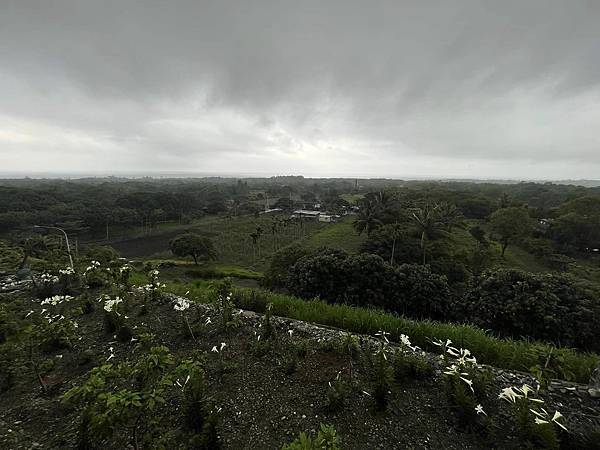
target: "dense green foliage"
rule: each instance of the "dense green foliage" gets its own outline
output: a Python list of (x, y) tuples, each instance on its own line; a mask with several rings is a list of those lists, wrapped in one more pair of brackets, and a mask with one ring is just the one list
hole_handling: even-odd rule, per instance
[(405, 264), (400, 266), (393, 266), (387, 263), (379, 256), (370, 254), (348, 255), (343, 252), (329, 249), (324, 249), (315, 255), (302, 258), (290, 269), (287, 286), (290, 292), (300, 297), (309, 299), (318, 297), (330, 302), (345, 303), (361, 306), (366, 305), (374, 306), (414, 317), (442, 318), (446, 315), (451, 297), (451, 293), (444, 277), (432, 273), (427, 266)]
[(521, 240), (531, 233), (532, 227), (531, 220), (525, 209), (517, 207), (509, 207), (499, 209), (490, 216), (490, 223), (492, 232), (497, 235), (502, 247), (502, 256), (503, 258), (508, 245)]
[(264, 275), (263, 283), (266, 287), (275, 288), (280, 288), (285, 287), (290, 268), (295, 265), (298, 260), (303, 257), (308, 255), (311, 252), (298, 244), (292, 244), (275, 252), (271, 258), (270, 264)]
[(460, 301), (460, 306), (463, 310), (462, 317), (484, 328), (489, 328), (502, 335), (517, 337), (524, 336), (595, 351), (600, 351), (600, 330), (597, 326), (600, 315), (600, 306), (594, 302), (566, 276), (549, 274), (538, 275), (515, 270), (499, 270), (484, 274), (480, 281)]
[(213, 243), (209, 238), (193, 233), (186, 233), (177, 236), (170, 241), (169, 246), (174, 255), (181, 256), (181, 257), (190, 256), (193, 258), (195, 264), (197, 265), (199, 260), (202, 261), (208, 261), (217, 259), (217, 254)]

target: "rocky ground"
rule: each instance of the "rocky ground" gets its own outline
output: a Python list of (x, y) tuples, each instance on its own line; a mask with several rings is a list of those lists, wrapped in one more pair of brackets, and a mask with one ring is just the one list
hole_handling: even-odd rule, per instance
[[(338, 350), (344, 336), (343, 331), (282, 318), (272, 318), (275, 333), (269, 346), (263, 347), (257, 344), (263, 321), (262, 315), (244, 311), (237, 311), (237, 325), (225, 331), (213, 324), (205, 325), (209, 317), (217, 324), (219, 312), (211, 305), (194, 305), (187, 311), (195, 336), (193, 340), (172, 308), (171, 298), (142, 315), (132, 310), (129, 319), (134, 332), (142, 327), (156, 335), (157, 343), (168, 346), (176, 357), (187, 357), (201, 350), (205, 352), (208, 389), (219, 409), (219, 431), (223, 448), (238, 449), (242, 448), (275, 449), (292, 440), (302, 431), (315, 432), (322, 422), (336, 427), (344, 449), (443, 448), (519, 448), (521, 444), (510, 431), (508, 408), (496, 397), (503, 387), (535, 383), (529, 375), (492, 369), (493, 379), (489, 389), (490, 405), (488, 413), (498, 419), (485, 431), (460, 428), (441, 387), (440, 378), (442, 368), (439, 355), (423, 355), (435, 368), (433, 377), (392, 382), (389, 395), (390, 401), (386, 412), (377, 411), (373, 398), (373, 378), (368, 366), (360, 356), (351, 358)], [(102, 310), (98, 309), (79, 318), (79, 338), (73, 349), (47, 355), (56, 361), (54, 368), (44, 376), (50, 391), (43, 394), (25, 365), (15, 386), (0, 394), (0, 448), (13, 449), (46, 448), (74, 448), (79, 420), (75, 412), (61, 405), (60, 395), (85, 378), (88, 371), (114, 354), (113, 362), (131, 358), (135, 342), (120, 343), (102, 330)], [(549, 409), (560, 409), (573, 434), (588, 430), (600, 416), (600, 402), (588, 395), (586, 386), (558, 382), (541, 394)], [(349, 382), (351, 388), (341, 409), (331, 412), (327, 407), (328, 384), (339, 375)], [(372, 352), (380, 340), (372, 336), (358, 336), (362, 352)], [(226, 343), (221, 362), (211, 348)], [(19, 291), (19, 302), (33, 301)], [(7, 302), (9, 297), (3, 296), (0, 301)]]

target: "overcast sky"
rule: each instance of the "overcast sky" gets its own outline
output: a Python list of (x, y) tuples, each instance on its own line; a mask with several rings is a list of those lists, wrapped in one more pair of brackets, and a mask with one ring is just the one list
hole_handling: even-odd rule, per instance
[(303, 0), (281, 1), (104, 1), (0, 0), (0, 172), (35, 172), (46, 171), (100, 173), (133, 171), (262, 174), (299, 174), (313, 176), (449, 177), (533, 179), (600, 178), (600, 1), (497, 1)]

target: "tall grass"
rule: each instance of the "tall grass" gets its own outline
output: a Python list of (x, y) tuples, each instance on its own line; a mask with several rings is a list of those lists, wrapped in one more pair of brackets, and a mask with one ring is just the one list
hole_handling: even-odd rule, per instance
[[(548, 344), (500, 338), (493, 336), (474, 326), (435, 322), (427, 320), (417, 321), (376, 310), (337, 304), (329, 304), (320, 300), (308, 301), (294, 297), (257, 289), (235, 288), (234, 299), (239, 308), (255, 311), (260, 313), (264, 312), (268, 303), (272, 303), (274, 315), (305, 321), (346, 330), (356, 333), (372, 335), (381, 330), (388, 332), (393, 341), (399, 341), (400, 334), (407, 334), (413, 343), (426, 350), (436, 352), (440, 350), (431, 343), (431, 339), (450, 340), (457, 346), (469, 349), (477, 357), (478, 361), (495, 367), (526, 372), (535, 365), (545, 364), (547, 355), (552, 351), (555, 361), (560, 361), (555, 376), (559, 378), (565, 378), (582, 383), (587, 383), (593, 370), (598, 362), (598, 355), (580, 352), (566, 348), (554, 348)], [(170, 291), (181, 294), (187, 291), (201, 301), (208, 301), (206, 285), (169, 285)]]

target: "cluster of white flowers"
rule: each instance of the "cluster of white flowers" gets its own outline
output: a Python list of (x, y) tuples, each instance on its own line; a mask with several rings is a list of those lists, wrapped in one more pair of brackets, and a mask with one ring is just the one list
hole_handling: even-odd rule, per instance
[(119, 297), (118, 296), (113, 299), (107, 296), (105, 298), (104, 307), (103, 307), (105, 311), (110, 312), (114, 310), (117, 315), (119, 315), (118, 311), (115, 310), (115, 308), (120, 302), (121, 304), (123, 300)]
[[(457, 360), (451, 364), (447, 365), (443, 371), (445, 375), (453, 376), (457, 377), (468, 386), (472, 393), (474, 394), (473, 381), (469, 377), (467, 370), (477, 365), (476, 358), (472, 356), (470, 350), (462, 348), (458, 349), (452, 346), (452, 342), (449, 338), (444, 342), (440, 340), (434, 339), (431, 342), (442, 349), (442, 358), (445, 359), (447, 355)], [(479, 414), (487, 415), (479, 403), (475, 408), (476, 413)]]
[(90, 265), (86, 268), (84, 273), (87, 273), (100, 267), (100, 263), (99, 262), (94, 260), (95, 261), (91, 261)]
[[(341, 376), (341, 371), (338, 371), (336, 377), (334, 381), (335, 382), (339, 381)], [(330, 381), (329, 380), (328, 384), (330, 388), (333, 388), (332, 382)]]
[(220, 344), (220, 348), (217, 348), (217, 346), (213, 346), (211, 350), (211, 352), (220, 353), (222, 352), (227, 345), (227, 344), (223, 342)]
[(419, 348), (418, 346), (414, 346), (412, 345), (410, 340), (409, 337), (404, 334), (401, 334), (400, 337), (400, 341), (402, 345), (408, 348), (413, 351), (417, 351)]
[(454, 376), (459, 376), (462, 381), (468, 386), (474, 394), (474, 390), (472, 384), (473, 384), (472, 380), (466, 378), (469, 374), (465, 372), (461, 372), (461, 367), (455, 364), (453, 364), (447, 367), (446, 367), (443, 373), (447, 375)]
[(71, 267), (69, 266), (64, 269), (60, 269), (59, 272), (59, 274), (64, 275), (71, 275), (75, 273), (74, 269)]
[(48, 284), (55, 283), (59, 280), (57, 276), (45, 272), (41, 274), (39, 278), (40, 282)]
[(535, 419), (535, 423), (539, 425), (539, 424), (543, 424), (554, 423), (564, 430), (568, 431), (566, 427), (561, 423), (559, 421), (563, 416), (559, 411), (555, 411), (551, 418), (550, 415), (544, 408), (540, 408), (541, 411), (537, 411), (531, 408), (532, 413), (536, 416)]
[(155, 284), (150, 283), (142, 286), (139, 286), (137, 289), (141, 292), (153, 292), (165, 287), (166, 287), (166, 284), (157, 283)]
[(187, 376), (183, 384), (178, 380), (175, 381), (174, 384), (181, 388), (183, 390), (187, 384), (191, 377), (189, 376), (191, 375), (187, 375)]
[[(502, 389), (498, 397), (499, 398), (513, 404), (522, 399), (534, 403), (543, 404), (544, 400), (529, 395), (533, 393), (537, 394), (539, 390), (539, 386), (535, 389), (525, 383), (520, 387), (510, 387)], [(540, 407), (539, 409), (529, 408), (529, 409), (535, 416), (534, 420), (537, 425), (544, 424), (554, 423), (564, 430), (568, 431), (564, 425), (558, 421), (564, 416), (558, 411), (557, 411), (551, 416), (546, 409)]]
[(68, 295), (57, 295), (52, 297), (47, 298), (39, 304), (44, 305), (48, 304), (54, 306), (56, 306), (64, 302), (68, 302), (74, 298)]
[(381, 330), (374, 334), (383, 340), (386, 344), (389, 343), (389, 339), (386, 337), (391, 333), (384, 331)]
[(174, 308), (177, 311), (184, 311), (190, 308), (190, 302), (186, 299), (181, 297), (176, 299), (175, 303)]
[[(231, 301), (232, 297), (232, 292), (229, 292), (225, 297), (224, 299), (220, 293), (218, 297), (218, 302), (222, 303), (229, 302)], [(272, 308), (272, 304), (268, 304), (266, 308), (270, 310)]]
[(131, 266), (130, 266), (127, 264), (126, 264), (119, 268), (120, 275), (121, 274), (127, 273), (131, 271)]
[(502, 390), (498, 397), (505, 400), (509, 402), (515, 403), (517, 399), (523, 398), (536, 403), (543, 403), (543, 400), (529, 396), (530, 393), (537, 393), (539, 390), (539, 386), (534, 390), (530, 385), (524, 384), (520, 387), (510, 387), (502, 389)]
[(110, 346), (112, 347), (109, 347), (109, 355), (107, 359), (106, 360), (107, 362), (113, 358), (115, 357), (114, 351), (114, 347)]
[(461, 366), (472, 365), (476, 365), (477, 363), (476, 358), (472, 356), (470, 350), (461, 348), (458, 351), (455, 347), (448, 346), (446, 352), (453, 357), (457, 359), (457, 364)]

